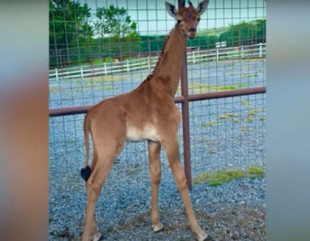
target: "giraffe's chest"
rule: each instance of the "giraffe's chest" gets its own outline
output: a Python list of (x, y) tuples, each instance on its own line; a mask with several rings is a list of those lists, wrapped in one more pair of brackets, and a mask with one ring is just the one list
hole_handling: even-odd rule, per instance
[(155, 125), (149, 124), (145, 124), (142, 128), (138, 128), (134, 126), (127, 126), (126, 139), (129, 141), (138, 141), (149, 140), (158, 142), (159, 140), (157, 131), (154, 126)]

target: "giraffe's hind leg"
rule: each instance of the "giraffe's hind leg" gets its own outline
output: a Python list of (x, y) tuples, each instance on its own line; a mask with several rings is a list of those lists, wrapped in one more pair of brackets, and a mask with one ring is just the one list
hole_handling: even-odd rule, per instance
[(87, 201), (85, 223), (82, 237), (82, 241), (96, 241), (100, 239), (101, 235), (97, 230), (95, 218), (95, 207), (103, 185), (110, 171), (117, 156), (121, 151), (125, 143), (126, 135), (126, 128), (121, 120), (110, 115), (109, 118), (102, 118), (95, 121), (92, 126), (92, 134), (94, 150), (94, 157), (90, 168), (91, 172), (86, 184), (87, 194)]

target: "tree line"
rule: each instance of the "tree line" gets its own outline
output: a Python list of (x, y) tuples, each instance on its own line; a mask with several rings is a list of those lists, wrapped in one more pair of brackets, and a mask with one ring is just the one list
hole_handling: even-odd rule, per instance
[[(125, 58), (154, 55), (158, 53), (162, 49), (166, 35), (147, 36), (139, 35), (137, 31), (137, 25), (135, 21), (132, 21), (126, 10), (112, 5), (108, 7), (97, 7), (95, 12), (85, 3), (69, 0), (49, 0), (49, 59), (50, 67), (64, 67), (86, 63), (90, 64), (113, 61), (113, 59), (123, 60)], [(249, 22), (244, 22), (223, 28), (222, 33), (212, 33), (205, 31), (198, 33), (195, 39), (188, 41), (188, 47), (200, 47), (200, 49), (215, 48), (215, 43), (221, 41), (226, 41), (226, 46), (236, 46), (252, 44), (265, 41), (266, 20), (262, 19)]]

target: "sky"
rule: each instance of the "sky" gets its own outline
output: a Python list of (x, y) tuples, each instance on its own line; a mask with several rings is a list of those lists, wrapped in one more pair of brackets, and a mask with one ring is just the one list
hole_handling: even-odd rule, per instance
[[(112, 5), (125, 8), (133, 21), (137, 22), (137, 29), (140, 35), (148, 35), (167, 34), (173, 27), (176, 21), (169, 15), (168, 15), (165, 9), (165, 0), (89, 0), (78, 0), (82, 3), (87, 3), (94, 13), (97, 7), (105, 7)], [(207, 10), (201, 17), (201, 20), (197, 31), (208, 29), (217, 28), (231, 24), (236, 24), (242, 21), (250, 21), (252, 20), (266, 18), (266, 0), (210, 0)], [(191, 0), (194, 6), (197, 6), (200, 1), (196, 0)], [(169, 0), (170, 3), (177, 5), (177, 0)]]

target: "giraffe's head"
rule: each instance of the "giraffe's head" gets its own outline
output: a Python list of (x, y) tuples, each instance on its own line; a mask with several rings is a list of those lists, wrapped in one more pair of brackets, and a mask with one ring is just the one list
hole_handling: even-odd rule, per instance
[(185, 1), (183, 1), (181, 6), (178, 11), (173, 4), (171, 4), (167, 2), (165, 2), (166, 8), (166, 9), (170, 15), (176, 19), (179, 26), (181, 30), (184, 35), (190, 38), (194, 38), (196, 36), (197, 28), (200, 19), (200, 15), (203, 14), (207, 7), (209, 0), (204, 0), (198, 4), (197, 8), (194, 8), (191, 2), (189, 1), (188, 0), (189, 6), (190, 7), (185, 7)]

